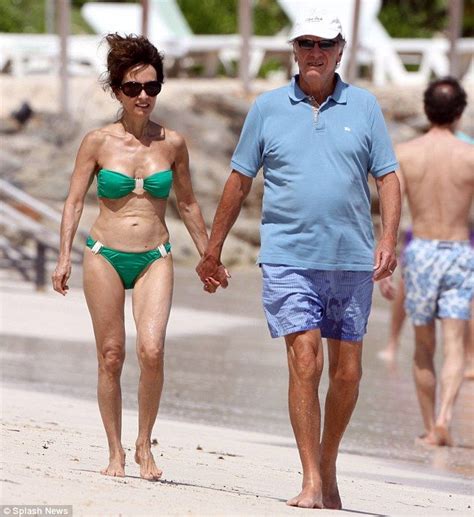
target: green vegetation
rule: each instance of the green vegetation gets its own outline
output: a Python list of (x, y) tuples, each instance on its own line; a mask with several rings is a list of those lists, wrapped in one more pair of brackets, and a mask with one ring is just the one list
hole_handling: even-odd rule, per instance
[(391, 36), (396, 37), (422, 37), (424, 38), (431, 37), (434, 33), (442, 31), (446, 25), (447, 4), (446, 0), (384, 0), (382, 9), (379, 17), (382, 23)]
[[(42, 33), (46, 32), (46, 22), (45, 18), (46, 0), (0, 0), (0, 32), (27, 33)], [(73, 0), (71, 12), (71, 32), (75, 34), (88, 33), (93, 32), (84, 20), (80, 14), (80, 8), (86, 0)]]
[[(389, 33), (395, 37), (428, 37), (447, 29), (448, 0), (383, 0), (383, 6), (379, 17)], [(238, 0), (177, 0), (177, 1), (193, 31), (198, 34), (224, 34), (235, 33), (238, 29)], [(13, 32), (36, 33), (45, 32), (45, 7), (47, 0), (0, 0), (0, 32)], [(274, 35), (290, 23), (275, 0), (254, 0), (254, 32), (258, 35)], [(73, 33), (91, 33), (90, 29), (80, 15), (80, 9), (87, 0), (71, 0), (72, 8), (71, 20)], [(474, 37), (474, 0), (464, 0), (463, 36)], [(106, 1), (125, 2), (128, 0), (101, 0)]]
[[(179, 5), (193, 31), (198, 34), (231, 34), (238, 31), (238, 0), (200, 0), (198, 9), (196, 0), (177, 0)], [(254, 26), (254, 33), (257, 35), (272, 35), (278, 32), (289, 23), (287, 18), (275, 0), (256, 0), (254, 3), (253, 20)]]
[[(437, 33), (446, 32), (448, 28), (448, 0), (383, 0), (383, 5), (379, 18), (391, 36), (396, 37), (408, 37), (412, 38), (419, 37), (430, 37)], [(474, 37), (474, 0), (464, 0), (464, 11), (462, 33), (464, 37)]]

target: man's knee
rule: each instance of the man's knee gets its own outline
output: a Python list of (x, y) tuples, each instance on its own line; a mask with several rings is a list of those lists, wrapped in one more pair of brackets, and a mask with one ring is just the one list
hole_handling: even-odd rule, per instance
[(313, 339), (306, 338), (302, 336), (288, 345), (288, 354), (290, 369), (296, 376), (299, 380), (314, 381), (318, 381), (321, 375), (323, 364), (321, 352), (319, 348), (321, 345), (320, 341), (315, 343)]
[(424, 325), (422, 326), (415, 326), (415, 347), (414, 356), (415, 360), (433, 356), (435, 352), (436, 339), (433, 325)]
[(351, 386), (358, 386), (362, 377), (362, 367), (360, 363), (352, 364), (337, 367), (330, 370), (329, 374), (331, 382), (344, 385)]

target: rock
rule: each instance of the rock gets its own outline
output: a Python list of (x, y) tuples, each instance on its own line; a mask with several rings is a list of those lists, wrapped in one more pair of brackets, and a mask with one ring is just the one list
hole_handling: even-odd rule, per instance
[(12, 134), (16, 133), (21, 129), (21, 125), (14, 119), (10, 117), (8, 118), (0, 118), (0, 134)]
[(27, 102), (22, 102), (18, 110), (12, 112), (11, 115), (13, 119), (14, 119), (22, 126), (31, 118), (34, 112), (33, 111), (29, 103)]
[(17, 171), (21, 169), (22, 165), (22, 161), (14, 155), (11, 151), (7, 151), (1, 148), (0, 149), (0, 175), (3, 179), (10, 180), (14, 180), (14, 176)]

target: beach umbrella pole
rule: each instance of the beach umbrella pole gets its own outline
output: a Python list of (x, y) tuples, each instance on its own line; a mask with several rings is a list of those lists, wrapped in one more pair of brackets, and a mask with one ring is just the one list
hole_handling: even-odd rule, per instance
[(357, 75), (357, 56), (359, 37), (359, 26), (360, 14), (361, 0), (355, 0), (354, 7), (352, 25), (352, 34), (350, 51), (349, 56), (349, 61), (347, 71), (347, 80), (350, 84), (356, 79)]
[(454, 77), (459, 79), (460, 74), (459, 63), (459, 59), (457, 51), (457, 42), (461, 35), (462, 31), (462, 19), (464, 6), (463, 0), (450, 0), (449, 5), (449, 38), (450, 42), (449, 59), (449, 74)]
[(241, 38), (241, 47), (239, 65), (239, 77), (241, 81), (243, 90), (246, 95), (249, 94), (251, 88), (251, 84), (249, 72), (250, 58), (250, 40), (253, 31), (252, 24), (252, 13), (251, 0), (239, 0), (239, 30)]
[(142, 14), (142, 20), (141, 18), (142, 27), (141, 31), (143, 36), (147, 38), (148, 38), (149, 13), (149, 0), (141, 0)]
[(68, 61), (68, 38), (70, 30), (70, 0), (57, 0), (59, 5), (59, 27), (60, 49), (60, 71), (59, 75), (60, 83), (60, 113), (64, 116), (68, 116), (70, 111), (69, 104), (69, 84)]

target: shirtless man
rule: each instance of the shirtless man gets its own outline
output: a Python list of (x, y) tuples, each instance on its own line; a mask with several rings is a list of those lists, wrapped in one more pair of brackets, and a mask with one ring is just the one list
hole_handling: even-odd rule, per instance
[[(399, 175), (402, 193), (406, 193), (413, 224), (413, 239), (406, 249), (403, 274), (406, 288), (405, 308), (413, 323), (415, 332), (414, 378), (425, 430), (420, 440), (429, 445), (452, 445), (450, 430), (454, 404), (463, 379), (464, 362), (463, 337), (469, 320), (474, 287), (474, 253), (469, 243), (469, 215), (474, 189), (474, 147), (455, 137), (454, 132), (466, 105), (466, 94), (460, 84), (453, 78), (446, 78), (432, 82), (424, 93), (424, 109), (432, 127), (425, 135), (400, 145), (397, 150), (400, 166)], [(435, 337), (435, 318), (441, 319), (443, 339), (443, 362), (440, 379), (440, 406), (437, 416), (435, 411), (436, 391), (436, 376), (434, 367)]]

